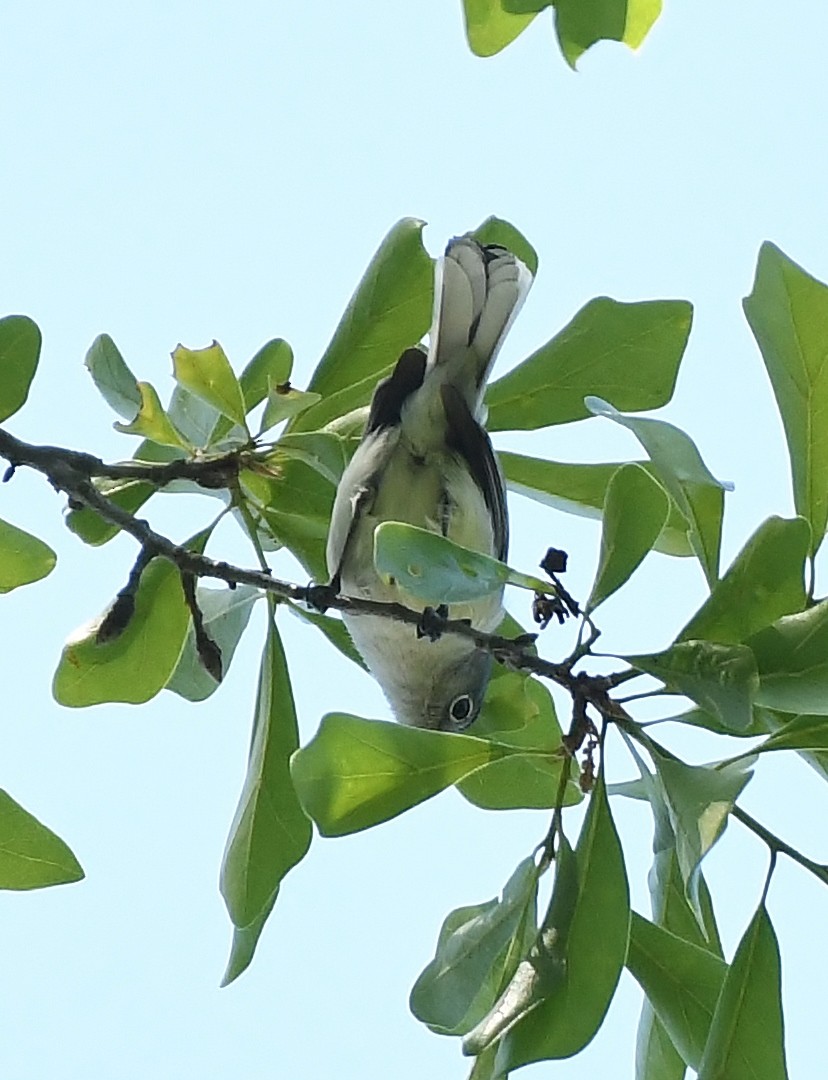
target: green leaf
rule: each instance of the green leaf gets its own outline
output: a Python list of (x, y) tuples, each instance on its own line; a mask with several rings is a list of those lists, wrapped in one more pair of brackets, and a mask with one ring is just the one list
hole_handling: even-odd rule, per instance
[(745, 732), (752, 723), (752, 704), (754, 697), (758, 697), (759, 681), (756, 661), (750, 647), (743, 645), (724, 645), (706, 641), (685, 641), (674, 645), (661, 653), (624, 657), (632, 666), (661, 680), (669, 691), (687, 696), (712, 715), (728, 730), (736, 733)]
[(111, 337), (105, 333), (95, 338), (86, 355), (84, 362), (97, 388), (105, 400), (116, 413), (128, 421), (133, 421), (142, 406), (142, 398), (138, 383)]
[(240, 384), (221, 346), (215, 340), (211, 346), (196, 350), (189, 349), (179, 344), (172, 354), (174, 376), (177, 382), (198, 398), (206, 402), (223, 415), (242, 428), (246, 427), (246, 407)]
[[(209, 401), (196, 395), (182, 385), (175, 384), (167, 412), (170, 420), (189, 446), (205, 449), (214, 443), (217, 424), (224, 417)], [(238, 427), (234, 425), (232, 430), (244, 437), (233, 441), (235, 445), (241, 445), (246, 442), (249, 436)]]
[(475, 600), (499, 591), (507, 583), (538, 592), (554, 593), (550, 583), (511, 569), (496, 559), (460, 545), (436, 532), (400, 522), (388, 521), (377, 526), (374, 535), (374, 562), (379, 573), (394, 578), (399, 587), (417, 600), (451, 604)]
[(810, 544), (810, 528), (803, 518), (785, 519), (772, 516), (761, 524), (736, 557), (724, 576), (715, 585), (709, 597), (678, 636), (677, 640), (700, 639), (727, 644), (743, 643), (755, 633), (780, 617), (799, 611), (805, 606), (804, 567)]
[[(535, 458), (513, 453), (500, 451), (498, 455), (509, 489), (515, 492), (567, 513), (593, 518), (601, 518), (608, 485), (618, 468), (627, 463), (564, 463)], [(656, 550), (672, 556), (693, 556), (687, 533), (690, 525), (673, 500), (669, 498), (669, 513), (667, 521), (654, 546)], [(637, 461), (631, 463), (639, 466), (657, 479), (655, 471), (650, 461)]]
[(676, 856), (687, 896), (696, 911), (700, 915), (698, 870), (702, 860), (724, 832), (732, 806), (753, 774), (742, 761), (719, 768), (688, 765), (676, 759), (653, 752), (654, 763), (663, 786), (675, 841)]
[(586, 605), (587, 613), (593, 610), (626, 582), (654, 545), (668, 518), (669, 500), (663, 488), (648, 472), (636, 464), (631, 463), (620, 467), (608, 484), (604, 507), (600, 557), (596, 578)]
[[(288, 384), (293, 365), (293, 353), (291, 347), (285, 340), (278, 338), (269, 341), (262, 346), (248, 363), (240, 375), (239, 382), (244, 402), (245, 412), (248, 414), (264, 401), (268, 394), (270, 387)], [(234, 428), (238, 431), (238, 426), (225, 416), (220, 416), (212, 433), (211, 443), (220, 443)]]
[(441, 928), (435, 956), (417, 979), (410, 996), (410, 1008), (415, 1017), (438, 1033), (452, 1035), (465, 1034), (486, 1015), (513, 974), (520, 959), (528, 950), (536, 933), (536, 902), (538, 871), (532, 858), (526, 858), (520, 863), (503, 890), (502, 896), (480, 904), (457, 909), (448, 915)]
[(584, 403), (594, 415), (608, 418), (632, 431), (646, 451), (660, 480), (690, 525), (689, 539), (711, 586), (718, 576), (724, 485), (715, 479), (705, 465), (695, 445), (687, 435), (674, 425), (655, 419), (624, 416), (614, 406), (599, 398), (589, 396)]
[(755, 698), (758, 704), (785, 712), (828, 715), (828, 601), (824, 600), (808, 610), (780, 618), (772, 625), (752, 636), (747, 643), (754, 653), (760, 678), (759, 690)]
[(140, 409), (134, 419), (128, 424), (117, 422), (113, 425), (117, 431), (127, 434), (139, 435), (153, 442), (187, 451), (187, 445), (161, 404), (155, 389), (148, 382), (138, 382), (137, 384), (141, 397)]
[(471, 736), (404, 727), (398, 724), (365, 719), (340, 713), (324, 716), (317, 733), (308, 745), (295, 753), (291, 763), (292, 777), (304, 809), (325, 837), (345, 835), (386, 821), (438, 793), (505, 751), (494, 743)]
[[(799, 749), (795, 750), (800, 756), (824, 781), (828, 781), (828, 751), (818, 749), (817, 750)], [(786, 721), (792, 722), (799, 717), (795, 717), (791, 721), (789, 714), (781, 713), (776, 713), (768, 709), (755, 709), (757, 716), (763, 724), (765, 731), (776, 732), (785, 726)]]
[(508, 984), (494, 1006), (466, 1037), (463, 1042), (463, 1052), (468, 1055), (487, 1056), (493, 1051), (496, 1055), (489, 1072), (498, 1078), (505, 1075), (502, 1062), (497, 1060), (501, 1053), (501, 1037), (520, 1018), (527, 1015), (551, 994), (560, 991), (566, 976), (568, 938), (578, 900), (579, 881), (576, 855), (562, 831), (557, 838), (554, 861), (555, 873), (553, 889), (544, 919), (525, 957), (521, 960)]
[(723, 953), (709, 889), (700, 868), (695, 873), (696, 907), (689, 903), (675, 842), (675, 835), (671, 825), (669, 846), (656, 852), (649, 878), (649, 884), (654, 918), (658, 925), (702, 948), (706, 948), (721, 957)]
[(812, 533), (812, 551), (818, 550), (824, 536), (828, 519), (828, 432), (824, 420), (828, 404), (828, 367), (825, 363), (826, 331), (828, 324), (828, 287), (811, 276), (774, 245), (766, 242), (761, 246), (752, 293), (742, 302), (746, 317), (758, 344), (772, 385), (786, 434), (793, 484), (796, 512), (810, 522)]
[(245, 409), (248, 413), (266, 399), (271, 387), (288, 384), (293, 366), (293, 353), (290, 345), (284, 339), (278, 338), (270, 340), (262, 346), (245, 367), (239, 378)]
[(230, 831), (221, 872), (220, 888), (233, 924), (240, 929), (249, 927), (268, 911), (280, 883), (290, 869), (304, 857), (311, 843), (311, 824), (303, 812), (291, 781), (289, 759), (298, 746), (296, 714), (288, 669), (280, 637), (271, 613), (260, 670), (247, 775)]
[(48, 575), (56, 564), (56, 554), (50, 547), (38, 538), (19, 528), (0, 519), (0, 593), (6, 593), (18, 587), (41, 579)]
[(411, 596), (423, 601), (450, 604), (478, 599), (500, 590), (509, 576), (509, 569), (496, 559), (464, 547), (435, 532), (399, 522), (382, 522), (374, 532), (374, 562), (379, 573), (393, 578), (401, 588)]
[(781, 989), (781, 969), (778, 942), (765, 906), (761, 904), (740, 942), (719, 996), (702, 1059), (698, 1069), (698, 1080), (786, 1080), (788, 1075), (785, 1058)]
[(268, 457), (269, 476), (244, 469), (240, 476), (241, 486), (260, 525), (259, 538), (267, 550), (283, 545), (289, 548), (314, 580), (326, 581), (328, 577), (325, 554), (327, 536), (335, 491), (335, 486), (318, 471), (290, 453), (282, 453), (278, 451)]
[(308, 389), (323, 396), (323, 400), (294, 419), (289, 426), (291, 431), (318, 429), (333, 420), (369, 402), (378, 380), (390, 372), (405, 349), (417, 344), (429, 328), (432, 312), (433, 284), (433, 264), (422, 243), (423, 222), (408, 218), (397, 223), (383, 241), (365, 273), (311, 379)]
[(771, 730), (763, 721), (760, 715), (767, 711), (754, 705), (750, 724), (744, 729), (737, 731), (727, 727), (714, 715), (701, 709), (693, 707), (671, 716), (664, 718), (663, 723), (674, 722), (700, 728), (719, 734), (725, 734), (741, 738), (762, 735)]
[[(721, 957), (722, 949), (710, 893), (700, 868), (691, 871), (694, 875), (694, 904), (689, 903), (686, 886), (687, 875), (683, 874), (677, 846), (676, 826), (682, 823), (680, 808), (672, 805), (661, 774), (649, 771), (631, 741), (627, 739), (627, 743), (641, 774), (640, 786), (650, 803), (654, 821), (653, 851), (654, 857), (648, 880), (653, 917), (658, 925), (699, 946), (711, 950)], [(683, 855), (687, 839), (682, 835)], [(679, 789), (683, 792), (681, 776), (678, 782)], [(693, 822), (693, 829), (697, 829), (697, 822)]]
[[(185, 457), (190, 450), (182, 448), (187, 444), (204, 449), (212, 443), (221, 423), (231, 424), (210, 405), (196, 397), (183, 387), (176, 384), (172, 394), (167, 416), (184, 441), (173, 445), (164, 445), (147, 438), (139, 444), (131, 459), (136, 461), (162, 464)], [(134, 515), (158, 489), (154, 485), (141, 481), (126, 481), (103, 478), (94, 481), (96, 487), (119, 507)], [(105, 544), (120, 531), (118, 526), (106, 521), (94, 511), (85, 508), (70, 511), (66, 518), (68, 528), (86, 542), (93, 545)], [(209, 489), (195, 487), (200, 493), (209, 493)]]
[(603, 297), (590, 301), (558, 335), (506, 375), (490, 385), (486, 398), (489, 410), (488, 427), (490, 431), (514, 429), (529, 430), (586, 418), (591, 415), (583, 400), (589, 395), (610, 394), (618, 408), (638, 411), (656, 408), (671, 400), (678, 369), (688, 339), (693, 308), (685, 301), (655, 301), (624, 303)]
[[(107, 542), (120, 532), (119, 526), (106, 520), (93, 510), (84, 507), (70, 510), (64, 519), (68, 529), (85, 542), (93, 546), (99, 546)], [(133, 515), (157, 490), (152, 484), (132, 481), (131, 482), (104, 480), (94, 481), (94, 486), (116, 506)], [(158, 444), (150, 443), (153, 447)]]
[(222, 987), (229, 985), (245, 971), (252, 961), (260, 935), (276, 901), (278, 894), (278, 889), (269, 900), (264, 909), (250, 925), (242, 928), (238, 927), (233, 928), (230, 956), (221, 983)]
[(686, 941), (633, 912), (631, 922), (626, 966), (639, 983), (673, 1044), (691, 1067), (698, 1067), (727, 967), (723, 960), (707, 949)]
[[(565, 955), (560, 979), (540, 980), (536, 986), (534, 996), (501, 1039), (495, 1062), (502, 1073), (534, 1061), (566, 1057), (578, 1052), (590, 1042), (600, 1027), (618, 983), (626, 952), (630, 914), (628, 885), (621, 846), (611, 815), (603, 780), (600, 776), (591, 798), (576, 849), (578, 893), (571, 906), (571, 923), (563, 936)], [(549, 950), (554, 954), (555, 945), (553, 941)], [(556, 899), (553, 890), (552, 907)]]
[(786, 750), (809, 751), (828, 751), (828, 718), (824, 715), (799, 714), (776, 730), (768, 739), (751, 749), (750, 754), (757, 754), (768, 751)]
[(505, 10), (500, 0), (463, 0), (466, 34), (469, 45), (474, 54), (481, 57), (488, 57), (496, 54), (512, 42), (528, 25), (534, 17), (534, 12), (522, 15), (515, 15)]
[(339, 435), (328, 432), (302, 432), (298, 433), (283, 434), (279, 439), (277, 454), (284, 458), (290, 458), (302, 461), (312, 468), (334, 486), (338, 484), (350, 457), (348, 450), (349, 442), (355, 446), (355, 440), (348, 440)]
[(481, 712), (474, 724), (474, 737), (488, 739), (516, 748), (514, 753), (494, 761), (459, 781), (457, 786), (462, 795), (475, 805), (485, 809), (498, 810), (520, 808), (551, 808), (557, 804), (562, 767), (570, 770), (571, 777), (564, 792), (564, 805), (573, 805), (583, 798), (577, 782), (577, 770), (570, 756), (562, 749), (562, 734), (550, 692), (544, 684), (531, 677), (496, 666), (486, 694)]
[(481, 245), (496, 244), (504, 247), (518, 257), (527, 267), (533, 275), (537, 273), (538, 265), (538, 257), (534, 248), (520, 231), (509, 222), (491, 215), (471, 234)]
[(0, 423), (18, 411), (27, 400), (29, 389), (39, 361), (42, 339), (40, 331), (35, 322), (26, 316), (12, 315), (0, 319)]
[[(220, 651), (223, 676), (227, 674), (236, 648), (249, 620), (253, 605), (262, 594), (255, 587), (240, 584), (233, 589), (198, 586), (196, 595), (206, 631)], [(207, 672), (198, 656), (194, 629), (191, 625), (177, 665), (165, 688), (190, 701), (203, 701), (218, 688), (219, 683)]]
[(686, 1073), (686, 1064), (675, 1047), (666, 1029), (656, 1015), (649, 1002), (646, 998), (643, 1005), (637, 1034), (635, 1062), (635, 1080), (684, 1080)]
[(71, 707), (80, 707), (107, 702), (143, 703), (151, 699), (165, 686), (177, 665), (188, 631), (190, 616), (181, 587), (179, 570), (171, 563), (156, 557), (144, 571), (135, 599), (135, 611), (124, 631), (115, 639), (104, 644), (97, 644), (96, 635), (100, 620), (81, 628), (65, 645), (53, 680), (53, 695), (60, 704)]
[[(605, 0), (597, 4), (586, 4), (581, 0), (555, 0), (555, 24), (560, 48), (569, 65), (574, 69), (580, 56), (600, 40), (612, 40), (621, 42), (633, 49), (638, 48), (661, 13), (662, 0)], [(505, 0), (505, 4), (508, 8), (515, 0)]]
[(268, 401), (264, 411), (259, 433), (261, 434), (285, 420), (297, 416), (322, 400), (321, 395), (314, 392), (296, 390), (291, 387), (278, 384), (274, 384), (269, 388)]
[(302, 621), (315, 626), (337, 650), (364, 670), (368, 670), (367, 666), (356, 648), (348, 631), (341, 619), (322, 614), (304, 608), (289, 601), (283, 602), (291, 613)]
[(21, 806), (4, 791), (0, 789), (0, 889), (15, 890), (27, 890), (82, 880), (84, 873), (76, 858), (65, 842)]

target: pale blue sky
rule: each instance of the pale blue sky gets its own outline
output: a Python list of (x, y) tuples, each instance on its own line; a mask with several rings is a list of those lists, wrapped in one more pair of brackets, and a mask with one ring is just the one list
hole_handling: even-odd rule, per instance
[[(573, 75), (557, 55), (547, 17), (495, 60), (476, 60), (464, 45), (459, 0), (342, 4), (30, 2), (3, 14), (0, 78), (0, 311), (28, 313), (44, 331), (44, 352), (30, 403), (8, 426), (20, 437), (77, 446), (112, 459), (132, 452), (81, 365), (95, 335), (110, 332), (135, 372), (168, 392), (171, 348), (220, 340), (237, 368), (269, 337), (285, 336), (296, 350), (295, 383), (306, 381), (369, 257), (398, 217), (422, 217), (431, 252), (492, 213), (511, 219), (536, 244), (542, 264), (534, 289), (503, 353), (500, 372), (551, 336), (590, 298), (687, 298), (696, 306), (695, 326), (674, 401), (662, 414), (691, 431), (714, 474), (735, 483), (725, 527), (725, 564), (767, 513), (792, 513), (781, 431), (761, 362), (741, 313), (760, 243), (769, 238), (818, 277), (828, 279), (824, 53), (828, 12), (811, 3), (673, 3), (637, 56), (616, 45), (596, 49)], [(465, 1076), (457, 1045), (423, 1030), (407, 1012), (407, 995), (450, 908), (491, 898), (546, 830), (545, 814), (483, 814), (451, 792), (368, 834), (315, 844), (307, 860), (288, 878), (251, 970), (229, 989), (218, 990), (231, 934), (217, 890), (218, 865), (244, 772), (261, 626), (256, 618), (223, 688), (202, 707), (163, 694), (148, 706), (66, 711), (52, 702), (48, 685), (64, 638), (120, 588), (135, 550), (124, 538), (93, 552), (61, 528), (59, 502), (39, 478), (21, 473), (0, 492), (0, 515), (43, 535), (60, 554), (54, 578), (0, 601), (3, 787), (68, 840), (89, 875), (81, 885), (0, 898), (0, 1073), (8, 1080), (269, 1077), (377, 1080)], [(828, 916), (828, 892), (783, 861), (769, 896), (783, 952), (790, 1075), (820, 1076), (822, 1003), (828, 990), (819, 928)], [(699, 567), (652, 555), (639, 578), (600, 612), (607, 650), (640, 651), (665, 645), (704, 596)], [(299, 626), (286, 630), (305, 741), (333, 707), (386, 717), (379, 691)], [(824, 787), (801, 763), (776, 756), (753, 780), (745, 805), (792, 842), (825, 861)], [(547, 542), (569, 550), (571, 591), (585, 595), (596, 563), (598, 526), (514, 500), (512, 564), (531, 569)], [(731, 950), (759, 896), (766, 865), (763, 849), (734, 825), (708, 862), (727, 945)], [(593, 1046), (576, 1060), (528, 1068), (526, 1077), (631, 1077), (638, 994), (626, 975), (622, 992)], [(631, 436), (594, 421), (498, 443), (572, 461), (636, 454)], [(636, 903), (645, 911), (649, 832), (645, 810), (619, 805)], [(161, 501), (151, 505), (153, 522), (181, 539), (206, 515), (202, 500)], [(694, 761), (719, 751), (680, 732), (671, 745)], [(610, 772), (630, 775), (621, 745), (610, 745)], [(549, 629), (546, 653), (564, 654), (568, 640)], [(228, 532), (227, 556), (253, 561)]]

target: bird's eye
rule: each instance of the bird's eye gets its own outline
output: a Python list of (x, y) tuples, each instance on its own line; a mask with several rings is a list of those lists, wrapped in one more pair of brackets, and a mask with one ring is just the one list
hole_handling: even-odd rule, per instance
[(461, 694), (450, 703), (449, 712), (452, 720), (457, 723), (462, 723), (470, 717), (473, 709), (473, 703), (471, 697), (467, 694)]

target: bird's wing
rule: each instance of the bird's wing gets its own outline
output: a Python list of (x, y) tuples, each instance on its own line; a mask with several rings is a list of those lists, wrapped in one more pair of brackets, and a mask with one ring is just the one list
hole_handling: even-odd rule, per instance
[(447, 421), (446, 441), (449, 447), (462, 456), (473, 478), (481, 491), (492, 521), (495, 556), (502, 561), (506, 560), (508, 548), (508, 518), (503, 477), (489, 436), (472, 415), (464, 397), (452, 384), (446, 384), (440, 388)]

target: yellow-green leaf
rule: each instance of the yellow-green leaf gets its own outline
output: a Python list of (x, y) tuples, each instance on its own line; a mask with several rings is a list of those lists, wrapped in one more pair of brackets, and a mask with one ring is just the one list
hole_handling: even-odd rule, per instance
[(56, 562), (56, 555), (50, 547), (38, 538), (11, 524), (0, 520), (0, 593), (6, 593), (17, 587), (42, 579), (50, 573)]

